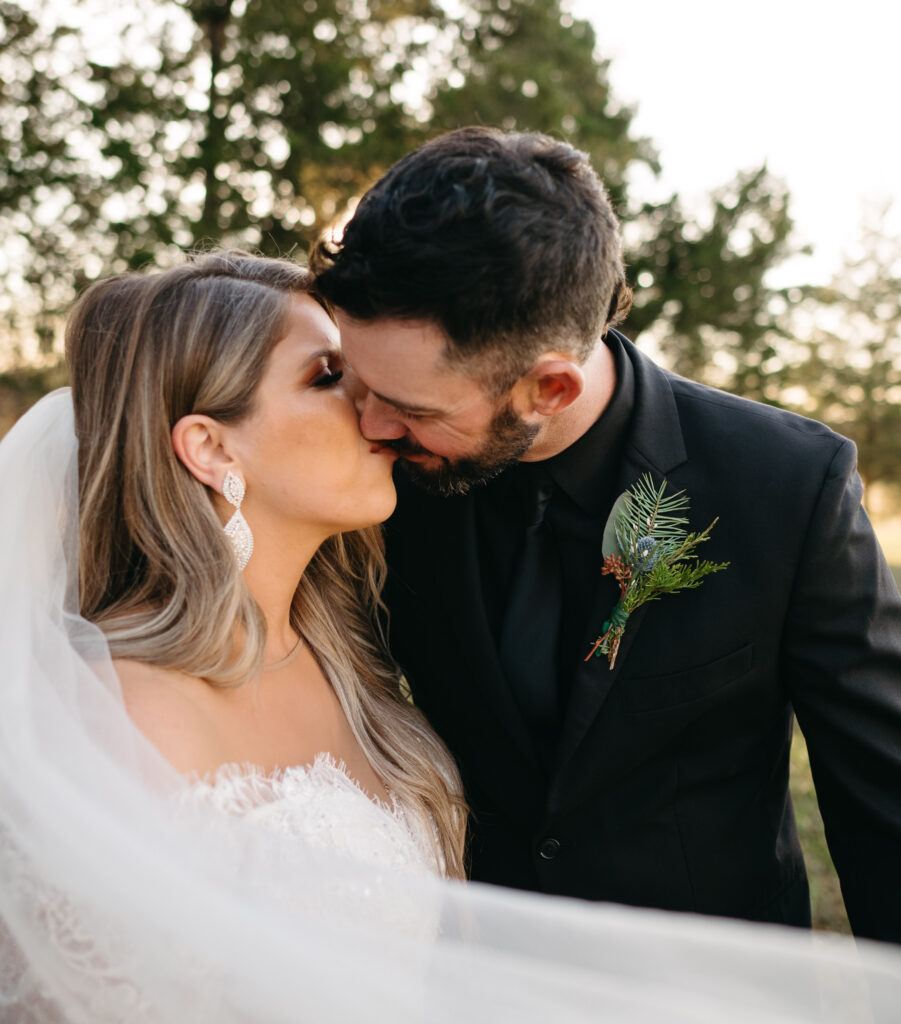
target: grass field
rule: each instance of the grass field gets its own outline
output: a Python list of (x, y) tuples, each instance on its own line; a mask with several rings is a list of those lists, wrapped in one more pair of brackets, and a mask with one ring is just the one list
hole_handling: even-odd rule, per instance
[(874, 526), (887, 560), (892, 569), (896, 579), (901, 587), (901, 515), (890, 518), (874, 519)]
[(813, 922), (815, 928), (828, 931), (849, 933), (850, 929), (838, 881), (826, 843), (821, 818), (814, 791), (806, 743), (796, 724), (791, 754), (791, 792), (810, 885)]

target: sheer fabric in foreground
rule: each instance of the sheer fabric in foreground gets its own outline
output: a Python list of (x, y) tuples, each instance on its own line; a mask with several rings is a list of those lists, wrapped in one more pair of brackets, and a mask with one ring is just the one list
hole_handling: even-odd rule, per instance
[(783, 930), (547, 898), (445, 881), (379, 854), (364, 860), (358, 843), (321, 843), (300, 829), (268, 828), (252, 814), (229, 813), (215, 800), (198, 799), (130, 723), (101, 633), (75, 613), (75, 453), (71, 401), (64, 390), (39, 402), (0, 445), (0, 1017), (5, 1022), (130, 1022), (270, 1024), (307, 1021), (476, 1022), (717, 1022), (895, 1022), (901, 1001), (901, 954), (892, 948)]

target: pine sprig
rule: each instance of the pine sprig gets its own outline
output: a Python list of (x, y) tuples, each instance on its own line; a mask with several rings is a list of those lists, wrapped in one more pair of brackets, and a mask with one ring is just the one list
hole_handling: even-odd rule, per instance
[(692, 533), (686, 531), (689, 500), (684, 491), (666, 496), (666, 480), (657, 488), (650, 475), (646, 474), (615, 503), (604, 533), (602, 574), (614, 575), (620, 585), (620, 597), (586, 659), (606, 653), (612, 670), (629, 615), (643, 604), (679, 590), (697, 588), (706, 576), (726, 568), (729, 563), (716, 563), (698, 559), (695, 549), (708, 539), (717, 518), (704, 531)]

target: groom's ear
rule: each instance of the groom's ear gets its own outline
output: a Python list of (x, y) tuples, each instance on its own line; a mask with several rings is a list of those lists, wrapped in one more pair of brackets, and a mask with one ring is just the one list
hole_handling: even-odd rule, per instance
[(532, 369), (517, 381), (512, 390), (513, 408), (522, 416), (527, 417), (533, 413), (543, 416), (551, 416), (559, 413), (570, 406), (582, 393), (585, 387), (585, 378), (581, 367), (569, 357), (557, 353), (546, 353), (538, 359)]
[(231, 469), (235, 469), (235, 462), (226, 449), (223, 426), (216, 420), (202, 414), (190, 414), (179, 419), (172, 428), (171, 439), (176, 456), (194, 477), (207, 486), (219, 492), (226, 473)]

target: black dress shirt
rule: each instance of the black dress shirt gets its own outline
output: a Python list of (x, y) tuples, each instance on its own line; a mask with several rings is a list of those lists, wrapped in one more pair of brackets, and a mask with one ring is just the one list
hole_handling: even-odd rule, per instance
[[(560, 554), (563, 578), (563, 595), (559, 628), (558, 701), (560, 708), (565, 706), (572, 674), (588, 649), (584, 643), (587, 618), (600, 586), (609, 589), (611, 609), (617, 597), (615, 580), (601, 576), (603, 530), (616, 496), (617, 477), (634, 401), (634, 373), (618, 339), (611, 334), (606, 341), (615, 359), (616, 383), (614, 394), (601, 416), (582, 436), (562, 452), (542, 464), (556, 486), (545, 516), (555, 536)], [(529, 474), (530, 463), (520, 463), (506, 471), (475, 494), (477, 528), (484, 599), (488, 621), (498, 642), (522, 530), (523, 515), (518, 476)]]

